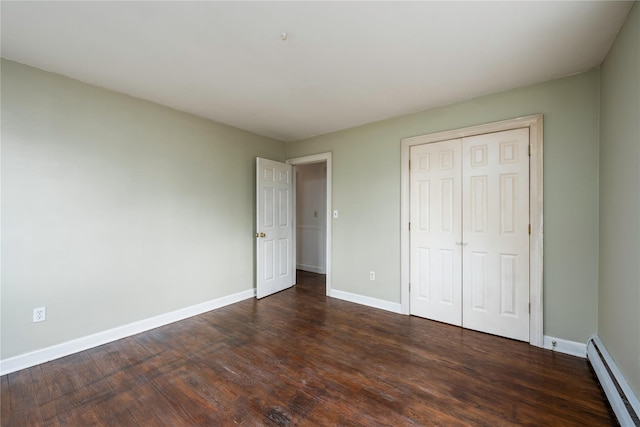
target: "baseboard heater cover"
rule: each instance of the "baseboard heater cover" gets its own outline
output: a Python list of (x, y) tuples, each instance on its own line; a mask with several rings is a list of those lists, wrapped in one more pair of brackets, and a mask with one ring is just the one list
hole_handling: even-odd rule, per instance
[(640, 402), (618, 369), (610, 355), (597, 335), (593, 335), (589, 340), (587, 344), (587, 357), (592, 366), (594, 371), (619, 422), (622, 427), (640, 426)]

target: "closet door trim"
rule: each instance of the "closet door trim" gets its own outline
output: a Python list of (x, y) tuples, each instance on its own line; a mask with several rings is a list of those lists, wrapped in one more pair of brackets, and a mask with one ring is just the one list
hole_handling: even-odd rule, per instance
[(410, 146), (418, 145), (521, 128), (529, 128), (530, 136), (530, 201), (529, 205), (531, 226), (530, 255), (530, 344), (539, 347), (543, 347), (543, 116), (540, 114), (441, 132), (404, 138), (401, 141), (401, 305), (402, 313), (409, 314), (410, 243), (409, 225), (410, 215), (410, 177), (409, 170)]

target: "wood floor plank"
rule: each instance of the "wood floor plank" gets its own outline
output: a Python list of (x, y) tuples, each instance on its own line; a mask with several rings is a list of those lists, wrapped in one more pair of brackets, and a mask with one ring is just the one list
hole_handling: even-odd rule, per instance
[(616, 423), (586, 360), (516, 342), (415, 317), (404, 316), (324, 296), (324, 276), (299, 271), (298, 286), (261, 300), (248, 300), (0, 378), (2, 426), (44, 425), (165, 426), (220, 425), (273, 426), (366, 425), (387, 426), (506, 426), (527, 425), (610, 426)]
[(34, 385), (31, 376), (31, 369), (26, 369), (7, 375), (7, 380), (1, 383), (8, 386), (8, 391), (7, 395), (3, 400), (2, 412), (8, 409), (8, 414), (3, 414), (1, 418), (3, 419), (3, 426), (8, 425), (14, 425), (18, 426), (25, 425), (37, 425), (41, 424), (41, 420), (36, 399)]
[(14, 397), (14, 393), (10, 392), (9, 388), (8, 375), (3, 375), (5, 376), (0, 377), (0, 425), (8, 425), (9, 421), (9, 417), (13, 412), (11, 406), (11, 401)]

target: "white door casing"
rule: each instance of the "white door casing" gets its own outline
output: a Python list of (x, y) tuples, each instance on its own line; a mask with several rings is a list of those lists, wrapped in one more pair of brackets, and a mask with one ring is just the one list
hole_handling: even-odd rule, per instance
[(293, 259), (293, 182), (292, 166), (287, 164), (261, 158), (257, 158), (256, 213), (256, 289), (256, 298), (262, 298), (293, 286), (295, 278)]
[(528, 153), (529, 129), (525, 128), (470, 137), (462, 139), (463, 199), (462, 243), (463, 253), (463, 290), (462, 327), (529, 342), (529, 158)]
[(411, 282), (410, 299), (411, 314), (460, 326), (462, 322), (462, 282), (461, 255), (462, 247), (456, 244), (462, 239), (461, 219), (461, 139), (421, 145), (411, 147), (411, 247), (410, 251), (411, 267)]

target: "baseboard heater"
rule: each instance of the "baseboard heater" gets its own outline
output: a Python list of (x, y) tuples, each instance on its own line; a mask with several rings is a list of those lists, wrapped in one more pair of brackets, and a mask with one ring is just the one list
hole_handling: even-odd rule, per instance
[(640, 426), (640, 402), (620, 372), (601, 341), (597, 335), (593, 335), (589, 340), (587, 344), (587, 357), (614, 412), (620, 425), (624, 427)]

